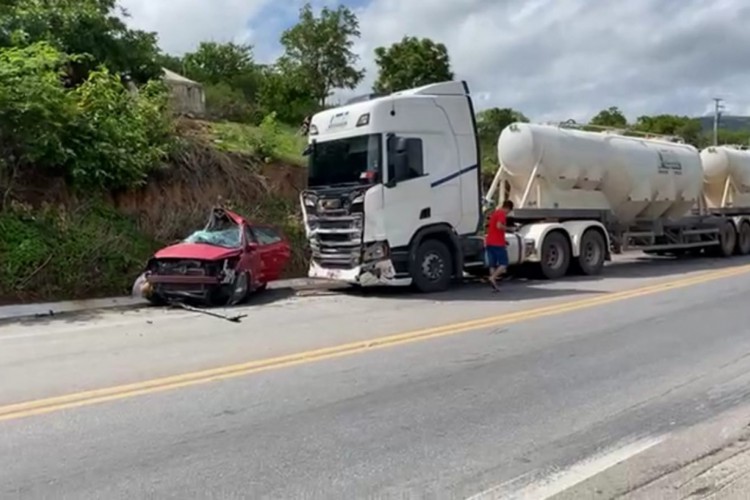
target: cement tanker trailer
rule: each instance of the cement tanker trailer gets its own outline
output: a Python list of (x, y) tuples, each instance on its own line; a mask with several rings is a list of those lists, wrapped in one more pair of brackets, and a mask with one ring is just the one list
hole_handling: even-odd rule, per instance
[[(692, 146), (660, 138), (635, 137), (609, 131), (595, 132), (581, 130), (576, 127), (514, 123), (504, 129), (498, 140), (500, 168), (486, 197), (489, 201), (499, 189), (501, 202), (507, 197), (515, 203), (513, 219), (521, 236), (532, 243), (533, 250), (522, 260), (537, 263), (544, 278), (556, 279), (572, 271), (589, 275), (598, 274), (612, 254), (635, 250), (659, 255), (708, 252), (724, 256), (750, 253), (750, 198), (746, 194), (750, 185), (750, 154), (733, 150), (704, 151), (705, 173), (701, 153)], [(726, 184), (733, 186), (732, 196), (715, 194)], [(741, 206), (727, 204), (739, 200)]]

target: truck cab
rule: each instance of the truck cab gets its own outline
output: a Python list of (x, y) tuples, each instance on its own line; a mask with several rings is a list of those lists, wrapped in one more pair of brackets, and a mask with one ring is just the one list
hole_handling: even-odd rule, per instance
[[(467, 84), (461, 80), (433, 84), (384, 96), (366, 96), (349, 101), (346, 105), (318, 113), (311, 120), (307, 151), (309, 172), (308, 187), (300, 196), (307, 237), (312, 251), (309, 276), (346, 282), (356, 285), (414, 285), (422, 292), (445, 290), (454, 279), (462, 278), (465, 266), (484, 267), (483, 241), (479, 234), (484, 224), (479, 146), (474, 111)], [(511, 262), (519, 250), (513, 238), (508, 238)]]

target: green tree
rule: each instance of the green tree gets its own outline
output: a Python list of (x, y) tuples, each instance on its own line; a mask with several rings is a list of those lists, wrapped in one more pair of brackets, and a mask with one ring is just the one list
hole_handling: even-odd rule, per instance
[(184, 60), (180, 57), (168, 54), (159, 54), (157, 57), (156, 62), (159, 66), (170, 70), (176, 73), (185, 75)]
[(16, 180), (25, 173), (21, 170), (31, 164), (53, 169), (67, 161), (71, 153), (64, 143), (63, 138), (75, 114), (74, 102), (61, 84), (64, 68), (68, 61), (66, 56), (47, 43), (39, 43), (21, 48), (0, 48), (0, 147), (0, 208), (5, 207)]
[(240, 45), (232, 43), (201, 42), (196, 51), (185, 55), (183, 59), (184, 71), (188, 77), (202, 82), (211, 84), (226, 83), (230, 84), (240, 78), (255, 71), (255, 66), (253, 61), (252, 46), (248, 45)]
[(593, 125), (611, 127), (627, 127), (628, 124), (625, 116), (618, 107), (613, 106), (601, 111), (591, 119), (590, 124)]
[[(750, 130), (731, 130), (720, 128), (718, 131), (718, 140), (719, 144), (726, 144), (745, 145), (750, 146)], [(713, 143), (713, 135), (712, 132), (705, 134), (705, 146), (709, 145)]]
[(67, 89), (62, 83), (68, 63), (76, 58), (64, 54), (46, 42), (39, 42), (26, 47), (0, 48), (0, 122), (3, 126), (0, 132), (0, 173), (2, 177), (3, 197), (6, 201), (16, 178), (24, 175), (28, 178), (37, 170), (66, 177), (79, 187), (113, 189), (129, 187), (140, 184), (168, 153), (172, 137), (172, 122), (168, 113), (168, 95), (162, 83), (155, 80), (148, 83), (136, 93), (129, 92), (121, 83), (120, 77), (103, 68), (91, 72), (86, 80), (74, 89)]
[(389, 93), (438, 82), (452, 80), (454, 76), (450, 66), (450, 60), (447, 48), (444, 44), (435, 42), (428, 38), (420, 38), (405, 36), (401, 41), (393, 44), (389, 47), (376, 47), (375, 52), (375, 61), (379, 69), (378, 77), (374, 85), (373, 90), (378, 93)]
[(334, 89), (353, 89), (364, 79), (364, 71), (355, 67), (359, 57), (352, 51), (355, 39), (360, 37), (359, 21), (354, 13), (346, 6), (340, 5), (334, 10), (324, 6), (319, 17), (314, 16), (311, 4), (307, 3), (300, 10), (299, 21), (296, 25), (284, 31), (281, 37), (281, 43), (285, 50), (280, 62), (285, 66), (291, 66), (304, 75), (304, 84), (308, 87), (320, 106), (325, 106), (326, 100)]
[(480, 142), (483, 163), (490, 169), (494, 170), (499, 165), (499, 161), (497, 153), (497, 141), (503, 129), (515, 122), (529, 122), (529, 120), (522, 112), (509, 108), (495, 108), (484, 110), (477, 114), (477, 125)]
[(90, 71), (103, 64), (114, 72), (120, 73), (138, 83), (160, 76), (161, 70), (157, 62), (159, 53), (156, 34), (129, 28), (118, 14), (117, 0), (5, 0), (0, 11), (0, 46), (26, 45), (41, 41), (48, 41), (64, 53), (86, 55), (73, 63), (70, 78), (74, 84), (84, 81)]
[(299, 125), (306, 116), (319, 110), (318, 97), (307, 83), (306, 74), (300, 67), (292, 64), (282, 58), (276, 65), (266, 68), (258, 95), (258, 103), (265, 113), (276, 112), (276, 117), (283, 122), (295, 126)]
[(672, 135), (680, 137), (689, 143), (699, 148), (704, 142), (701, 125), (698, 119), (682, 116), (666, 114), (652, 116), (642, 116), (638, 117), (634, 128), (639, 131), (649, 133), (664, 135)]

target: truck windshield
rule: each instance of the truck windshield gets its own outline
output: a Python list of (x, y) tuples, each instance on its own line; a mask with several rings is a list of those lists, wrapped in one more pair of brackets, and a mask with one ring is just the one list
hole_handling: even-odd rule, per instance
[(317, 142), (309, 153), (308, 186), (327, 186), (354, 183), (365, 183), (378, 182), (380, 177), (382, 158), (382, 134), (371, 134), (329, 141)]

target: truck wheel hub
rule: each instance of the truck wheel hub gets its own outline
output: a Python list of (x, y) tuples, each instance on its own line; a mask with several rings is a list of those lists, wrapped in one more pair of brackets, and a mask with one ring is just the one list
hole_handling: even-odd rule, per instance
[(425, 276), (429, 279), (434, 281), (439, 279), (442, 275), (444, 271), (444, 264), (441, 258), (437, 254), (431, 253), (426, 255), (423, 261), (422, 266), (422, 271)]

